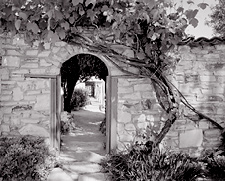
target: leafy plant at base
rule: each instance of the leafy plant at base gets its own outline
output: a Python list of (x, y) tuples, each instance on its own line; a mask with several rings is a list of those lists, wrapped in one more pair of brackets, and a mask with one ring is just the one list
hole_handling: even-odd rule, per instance
[(202, 177), (203, 173), (202, 164), (198, 162), (196, 158), (192, 158), (186, 154), (165, 152), (160, 152), (160, 150), (156, 148), (152, 148), (145, 144), (139, 144), (135, 143), (137, 144), (131, 146), (126, 152), (113, 153), (104, 160), (101, 163), (102, 170), (108, 174), (112, 181), (117, 181), (124, 180), (130, 181), (134, 181), (138, 180), (143, 181), (149, 180), (150, 181), (186, 181), (197, 180), (198, 177)]
[(20, 137), (12, 137), (14, 138), (2, 137), (0, 139), (0, 177), (3, 181), (12, 180), (18, 181), (27, 180), (46, 180), (49, 172), (57, 163), (55, 157), (50, 155), (50, 154), (43, 138), (28, 136), (24, 136)]
[(61, 119), (61, 134), (65, 135), (69, 133), (76, 128), (75, 119), (74, 115), (70, 114), (71, 113), (64, 112), (63, 114), (62, 112)]
[(106, 118), (104, 118), (101, 123), (99, 127), (99, 131), (103, 132), (101, 133), (105, 135), (106, 135)]
[(225, 156), (215, 155), (211, 155), (213, 156), (206, 157), (204, 161), (206, 162), (206, 166), (205, 171), (206, 169), (205, 173), (206, 177), (216, 181), (223, 181), (225, 177)]
[(72, 110), (76, 110), (76, 108), (80, 108), (85, 106), (86, 104), (87, 106), (88, 100), (88, 91), (83, 89), (75, 89), (71, 99), (71, 106)]

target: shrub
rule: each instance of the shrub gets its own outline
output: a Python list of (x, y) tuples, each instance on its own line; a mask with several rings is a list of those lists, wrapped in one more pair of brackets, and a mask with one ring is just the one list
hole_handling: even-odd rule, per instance
[(61, 134), (65, 135), (69, 133), (76, 128), (75, 125), (74, 119), (74, 115), (71, 114), (67, 112), (63, 112), (61, 115)]
[(225, 175), (225, 156), (214, 155), (211, 157), (207, 157), (206, 162), (207, 163), (206, 166), (206, 175), (205, 173), (206, 177), (207, 177), (214, 180), (220, 181), (224, 181)]
[(103, 132), (101, 133), (105, 135), (106, 135), (106, 118), (104, 118), (100, 124), (99, 131)]
[(46, 180), (49, 172), (57, 164), (54, 156), (50, 155), (47, 147), (43, 138), (28, 136), (23, 136), (19, 137), (12, 137), (14, 138), (2, 137), (0, 139), (0, 171), (1, 175), (0, 176), (3, 181), (7, 181), (10, 180), (14, 181), (18, 181), (25, 180), (23, 181), (32, 180)]
[(118, 181), (122, 180), (127, 181), (147, 181), (145, 180), (154, 181), (193, 181), (202, 176), (203, 174), (202, 164), (197, 161), (196, 159), (192, 158), (185, 154), (177, 153), (163, 152), (165, 153), (160, 152), (157, 148), (152, 149), (145, 144), (135, 144), (125, 152), (113, 153), (107, 157), (101, 162), (102, 170), (108, 174), (110, 178), (114, 181)]
[(84, 89), (75, 89), (72, 96), (70, 105), (71, 105), (72, 110), (76, 110), (77, 108), (84, 107), (86, 104), (87, 106), (88, 98), (88, 91)]
[(221, 181), (223, 181), (225, 177), (225, 161), (224, 150), (206, 150), (199, 159), (199, 161), (203, 162), (205, 165), (204, 170), (205, 174), (204, 174), (206, 178), (208, 178), (212, 180)]

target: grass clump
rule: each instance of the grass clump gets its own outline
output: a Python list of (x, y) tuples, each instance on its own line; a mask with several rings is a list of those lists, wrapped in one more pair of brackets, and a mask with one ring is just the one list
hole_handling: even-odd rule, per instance
[(0, 180), (5, 181), (27, 181), (34, 180), (36, 181), (47, 180), (47, 177), (51, 169), (57, 165), (55, 157), (50, 154), (45, 142), (44, 138), (29, 136), (22, 136), (20, 137), (1, 137), (0, 140)]
[(152, 148), (148, 142), (145, 144), (141, 144), (137, 143), (132, 146), (125, 152), (113, 153), (107, 157), (101, 162), (102, 170), (106, 173), (108, 173), (109, 177), (114, 181), (167, 181), (192, 181), (197, 180), (198, 177), (202, 177), (203, 175), (202, 163), (197, 160), (196, 158), (192, 158), (186, 154), (178, 153), (165, 152), (161, 152), (158, 148)]

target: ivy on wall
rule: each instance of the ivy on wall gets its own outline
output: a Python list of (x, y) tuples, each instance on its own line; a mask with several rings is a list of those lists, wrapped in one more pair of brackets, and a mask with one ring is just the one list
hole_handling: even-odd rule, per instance
[[(201, 118), (206, 118), (222, 130), (223, 128), (212, 119), (194, 109), (186, 100), (179, 91), (167, 80), (167, 75), (177, 63), (179, 59), (175, 55), (171, 53), (179, 42), (186, 37), (185, 30), (189, 25), (196, 27), (198, 24), (197, 14), (200, 9), (204, 9), (209, 5), (203, 2), (198, 4), (198, 9), (192, 9), (184, 10), (184, 8), (174, 4), (169, 0), (1, 0), (0, 15), (0, 33), (10, 33), (12, 36), (16, 34), (23, 34), (26, 42), (31, 45), (36, 41), (39, 41), (39, 47), (41, 51), (44, 47), (44, 43), (49, 42), (53, 43), (60, 40), (64, 41), (70, 44), (77, 45), (87, 48), (90, 52), (99, 52), (120, 69), (119, 62), (122, 62), (139, 69), (139, 77), (149, 77), (152, 81), (156, 90), (158, 99), (161, 106), (168, 114), (168, 119), (161, 131), (156, 138), (155, 144), (158, 144), (165, 136), (168, 131), (179, 115), (179, 104), (184, 104)], [(134, 57), (124, 55), (112, 48), (114, 45), (121, 45), (130, 48), (134, 53)], [(131, 75), (127, 70), (121, 69), (123, 71)], [(189, 5), (195, 2), (188, 0)], [(68, 87), (68, 90), (73, 89)]]

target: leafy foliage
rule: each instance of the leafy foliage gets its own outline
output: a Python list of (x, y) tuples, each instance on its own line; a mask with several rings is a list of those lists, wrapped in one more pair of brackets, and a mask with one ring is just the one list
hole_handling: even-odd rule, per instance
[(84, 89), (75, 89), (71, 100), (71, 104), (72, 110), (76, 110), (76, 108), (80, 108), (85, 106), (86, 104), (87, 106), (88, 98), (88, 91)]
[[(166, 78), (166, 74), (177, 64), (178, 60), (170, 52), (182, 39), (186, 37), (185, 30), (187, 26), (191, 25), (196, 27), (198, 23), (197, 14), (199, 9), (192, 9), (184, 10), (184, 8), (175, 6), (170, 0), (54, 0), (34, 0), (30, 1), (20, 0), (2, 0), (2, 5), (0, 9), (0, 33), (23, 34), (25, 39), (28, 44), (32, 45), (34, 41), (39, 40), (41, 50), (44, 42), (49, 42), (53, 43), (59, 40), (75, 45), (81, 46), (92, 52), (99, 52), (120, 69), (129, 74), (133, 74), (119, 66), (121, 62), (125, 63), (129, 66), (133, 66), (139, 69), (139, 76), (149, 77), (159, 92), (157, 96), (161, 105), (169, 115), (165, 125), (157, 137), (156, 143), (159, 143), (167, 133), (179, 114), (179, 98), (180, 94), (176, 94), (173, 87)], [(72, 74), (66, 74), (67, 77), (71, 76), (70, 80), (62, 81), (65, 94), (66, 111), (70, 112), (70, 99), (73, 93), (74, 85), (79, 78), (76, 74), (73, 78)], [(121, 54), (120, 48), (116, 50), (112, 46), (119, 45), (128, 47), (134, 51), (134, 58), (127, 55)], [(205, 2), (198, 4), (199, 8), (205, 9), (207, 5)], [(189, 108), (191, 107), (187, 102), (181, 101)], [(189, 5), (195, 2), (188, 1)], [(68, 87), (64, 88), (67, 83)], [(86, 74), (83, 78), (87, 78)], [(192, 107), (191, 110), (196, 110)], [(205, 118), (202, 113), (201, 116)]]
[(102, 134), (106, 135), (106, 118), (104, 118), (100, 124), (99, 128), (99, 132), (100, 130)]
[(55, 158), (49, 154), (48, 149), (46, 146), (43, 138), (39, 138), (28, 136), (21, 137), (17, 137), (13, 138), (3, 137), (0, 138), (0, 174), (1, 172), (0, 178), (4, 180), (14, 180), (18, 181), (25, 180), (46, 180), (49, 172), (57, 163)]
[(197, 159), (192, 158), (187, 155), (179, 153), (174, 153), (166, 152), (162, 153), (159, 149), (155, 148), (151, 149), (145, 144), (136, 144), (130, 147), (126, 153), (122, 152), (118, 153), (114, 153), (110, 155), (104, 160), (101, 163), (103, 171), (107, 172), (113, 181), (125, 180), (134, 181), (138, 180), (142, 181), (149, 180), (153, 181), (157, 180), (168, 181), (172, 180), (177, 181), (184, 181), (197, 180), (197, 178), (202, 176), (203, 174), (202, 164), (197, 161)]
[(207, 164), (206, 165), (206, 176), (211, 179), (220, 181), (224, 180), (225, 176), (225, 156), (215, 155), (207, 157), (206, 156), (206, 160), (205, 160)]
[(74, 115), (70, 114), (71, 113), (64, 112), (61, 116), (61, 134), (65, 135), (69, 133), (73, 130), (75, 130), (76, 126), (75, 121), (74, 122), (75, 118)]
[(224, 31), (225, 33), (225, 22), (224, 24), (225, 16), (225, 2), (223, 0), (219, 0), (219, 2), (216, 6), (212, 8), (212, 14), (210, 15), (211, 19), (211, 20), (207, 22), (210, 26), (212, 26), (213, 29), (215, 34), (222, 36), (224, 36), (225, 35)]

